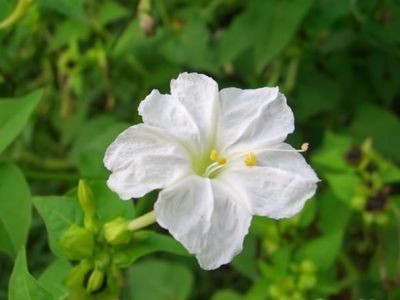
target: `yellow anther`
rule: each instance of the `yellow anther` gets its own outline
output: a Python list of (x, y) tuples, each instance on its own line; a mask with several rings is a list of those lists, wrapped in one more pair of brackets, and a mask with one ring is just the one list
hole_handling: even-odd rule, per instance
[(221, 157), (217, 159), (217, 163), (220, 165), (224, 165), (226, 163), (227, 159), (225, 157)]
[(213, 161), (216, 161), (218, 157), (218, 152), (216, 150), (212, 150), (210, 155), (210, 159)]
[(257, 165), (256, 164), (256, 155), (255, 155), (252, 153), (248, 153), (247, 155), (246, 153), (245, 162), (246, 166), (250, 166), (249, 167)]

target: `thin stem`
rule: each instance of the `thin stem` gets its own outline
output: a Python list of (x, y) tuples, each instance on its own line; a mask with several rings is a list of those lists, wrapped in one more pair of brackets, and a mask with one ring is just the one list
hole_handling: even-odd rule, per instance
[(0, 23), (0, 30), (1, 30), (13, 25), (15, 23), (22, 17), (25, 12), (33, 2), (33, 0), (20, 0), (14, 10), (6, 19), (1, 22)]
[(156, 222), (156, 216), (154, 210), (142, 216), (131, 221), (128, 227), (129, 229), (130, 230), (134, 231), (150, 225)]

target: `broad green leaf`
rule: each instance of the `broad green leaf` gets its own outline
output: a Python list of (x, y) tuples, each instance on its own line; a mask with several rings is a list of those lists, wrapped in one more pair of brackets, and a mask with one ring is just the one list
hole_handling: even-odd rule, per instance
[(82, 20), (86, 19), (86, 13), (83, 4), (82, 0), (39, 0), (40, 3), (44, 6), (46, 6), (59, 12), (60, 13), (64, 14), (69, 17)]
[(334, 194), (341, 200), (349, 204), (355, 194), (357, 186), (359, 186), (361, 182), (360, 178), (354, 174), (336, 174), (335, 173), (324, 175), (331, 188)]
[(128, 269), (128, 284), (130, 295), (130, 299), (141, 300), (183, 300), (189, 297), (194, 281), (192, 273), (185, 265), (159, 260), (147, 260), (149, 261), (138, 262)]
[(222, 289), (224, 290), (219, 290), (215, 293), (213, 295), (211, 299), (212, 300), (242, 300), (243, 298), (243, 296), (236, 292), (236, 291), (228, 289)]
[(0, 165), (0, 250), (15, 258), (19, 250), (26, 242), (30, 224), (31, 222), (31, 211), (30, 192), (29, 187), (22, 173), (14, 164), (1, 162)]
[(57, 260), (46, 268), (44, 272), (42, 273), (38, 279), (39, 283), (54, 295), (58, 299), (67, 299), (68, 292), (68, 288), (62, 283), (68, 276), (72, 269), (71, 263), (66, 260)]
[(43, 219), (45, 223), (49, 237), (50, 248), (58, 257), (67, 258), (58, 243), (60, 238), (67, 230), (71, 225), (75, 224), (82, 225), (83, 219), (83, 213), (80, 207), (77, 199), (58, 196), (50, 196), (46, 197), (34, 197), (33, 200), (34, 205)]
[[(327, 76), (314, 68), (309, 67), (307, 66), (299, 71), (298, 80), (298, 86), (302, 88), (297, 89), (292, 98), (294, 111), (296, 118), (296, 120), (304, 122), (315, 115), (330, 111), (337, 107), (342, 96), (339, 84), (333, 79)], [(325, 92), (329, 89), (329, 93)]]
[(311, 260), (316, 263), (319, 271), (324, 271), (331, 267), (334, 263), (337, 257), (342, 243), (343, 233), (340, 231), (334, 233), (310, 240), (303, 244), (300, 248), (296, 254), (297, 261), (307, 260)]
[(22, 97), (12, 99), (8, 98), (0, 99), (0, 154), (4, 151), (7, 146), (13, 141), (22, 130), (25, 126), (27, 122), (29, 117), (39, 102), (42, 96), (42, 91), (38, 90)]
[(100, 24), (104, 26), (109, 23), (113, 22), (119, 19), (124, 17), (129, 16), (130, 12), (129, 10), (117, 2), (113, 1), (108, 1), (100, 5), (99, 11), (97, 16), (97, 20)]
[(333, 194), (331, 190), (328, 190), (319, 194), (317, 203), (318, 207), (318, 219), (319, 227), (324, 234), (328, 234), (339, 231), (343, 231), (345, 230), (350, 219), (352, 213), (352, 209), (347, 204), (340, 200)]
[(79, 160), (79, 166), (78, 166), (80, 173), (83, 178), (99, 179), (102, 178), (106, 179), (109, 175), (109, 171), (104, 167), (103, 162), (104, 155), (106, 150), (111, 143), (115, 140), (118, 135), (130, 126), (126, 123), (118, 122), (109, 127), (105, 131), (99, 132), (90, 139), (86, 141), (86, 143), (81, 149)]
[(275, 58), (284, 51), (291, 41), (299, 27), (300, 23), (312, 6), (314, 0), (301, 0), (281, 1), (277, 0), (273, 1), (269, 1), (257, 0), (254, 9), (258, 10), (260, 15), (258, 23), (254, 29), (257, 32), (255, 48), (256, 72), (259, 73)]
[(120, 251), (124, 258), (124, 266), (128, 266), (135, 262), (139, 258), (150, 253), (156, 252), (160, 251), (167, 252), (179, 255), (189, 255), (186, 249), (179, 243), (171, 237), (162, 234), (154, 233), (150, 231), (139, 231), (135, 232), (135, 236), (146, 236), (142, 240), (138, 240), (130, 246)]
[(210, 49), (208, 46), (210, 39), (210, 34), (207, 28), (205, 20), (201, 16), (201, 10), (195, 8), (191, 8), (181, 11), (182, 18), (187, 21), (179, 33), (170, 31), (168, 33), (160, 46), (160, 53), (171, 62), (178, 65), (186, 66), (193, 69), (206, 71), (217, 72), (216, 66), (212, 61), (212, 57)]
[(220, 64), (231, 62), (237, 59), (242, 53), (248, 49), (252, 49), (254, 52), (256, 73), (259, 74), (268, 64), (285, 50), (293, 38), (301, 21), (313, 4), (313, 0), (297, 0), (287, 1), (273, 0), (269, 1), (257, 0), (253, 0), (249, 2), (248, 7), (242, 14), (235, 18), (230, 27), (223, 33), (218, 46), (219, 60)]
[(364, 105), (358, 109), (355, 117), (350, 127), (350, 131), (360, 142), (364, 141), (368, 137), (372, 138), (374, 150), (375, 148), (382, 154), (400, 161), (400, 138), (398, 138), (398, 134), (400, 131), (400, 119), (393, 113), (377, 106), (369, 105)]
[(30, 275), (27, 268), (26, 253), (23, 247), (19, 252), (19, 253), (15, 262), (14, 268), (10, 278), (9, 289), (9, 300), (40, 300), (38, 299), (49, 300), (55, 299), (57, 298), (48, 291), (34, 278)]

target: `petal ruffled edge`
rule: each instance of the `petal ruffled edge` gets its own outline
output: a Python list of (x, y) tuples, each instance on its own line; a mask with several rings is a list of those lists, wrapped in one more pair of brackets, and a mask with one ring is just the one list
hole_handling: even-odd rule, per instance
[(184, 147), (165, 132), (160, 129), (142, 124), (131, 127), (121, 133), (111, 145), (107, 149), (103, 160), (106, 167), (112, 172), (107, 182), (109, 188), (118, 194), (121, 199), (127, 200), (131, 198), (138, 198), (155, 189), (163, 188), (168, 185), (191, 173), (191, 160), (190, 156)]

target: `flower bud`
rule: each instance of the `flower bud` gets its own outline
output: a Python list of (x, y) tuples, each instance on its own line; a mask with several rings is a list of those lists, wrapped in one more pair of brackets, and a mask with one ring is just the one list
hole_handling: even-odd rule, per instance
[(141, 231), (136, 231), (132, 234), (134, 242), (135, 241), (140, 242), (144, 241), (148, 239), (152, 236), (154, 235), (154, 233), (153, 231), (145, 230), (139, 230)]
[(129, 255), (124, 251), (116, 251), (112, 256), (112, 261), (115, 266), (119, 268), (123, 268), (128, 267), (131, 263), (132, 261)]
[(309, 290), (315, 287), (317, 280), (317, 278), (313, 275), (307, 274), (303, 274), (299, 277), (298, 282), (298, 288), (301, 290)]
[(110, 222), (106, 223), (104, 226), (104, 235), (106, 240), (108, 244), (113, 245), (124, 245), (129, 243), (132, 237), (132, 233), (129, 229), (129, 221), (123, 218), (119, 217)]
[(317, 266), (316, 265), (313, 261), (309, 260), (303, 260), (301, 263), (300, 268), (302, 273), (307, 274), (311, 274), (309, 275), (315, 274), (317, 270)]
[(70, 274), (63, 283), (70, 288), (73, 288), (77, 286), (82, 286), (82, 284), (87, 273), (94, 268), (94, 265), (92, 261), (86, 260), (82, 260), (78, 265), (73, 268)]
[(92, 216), (95, 214), (95, 210), (94, 197), (92, 192), (88, 185), (86, 184), (84, 180), (79, 180), (78, 189), (78, 199), (81, 207), (85, 214), (85, 215)]
[(94, 269), (92, 273), (91, 273), (86, 287), (86, 291), (89, 293), (93, 293), (98, 292), (105, 287), (104, 285), (106, 284), (106, 280), (104, 272), (97, 269)]
[(59, 242), (62, 248), (71, 260), (80, 260), (88, 257), (93, 254), (94, 246), (94, 238), (92, 233), (86, 229), (81, 227), (74, 224), (67, 231), (61, 238)]

